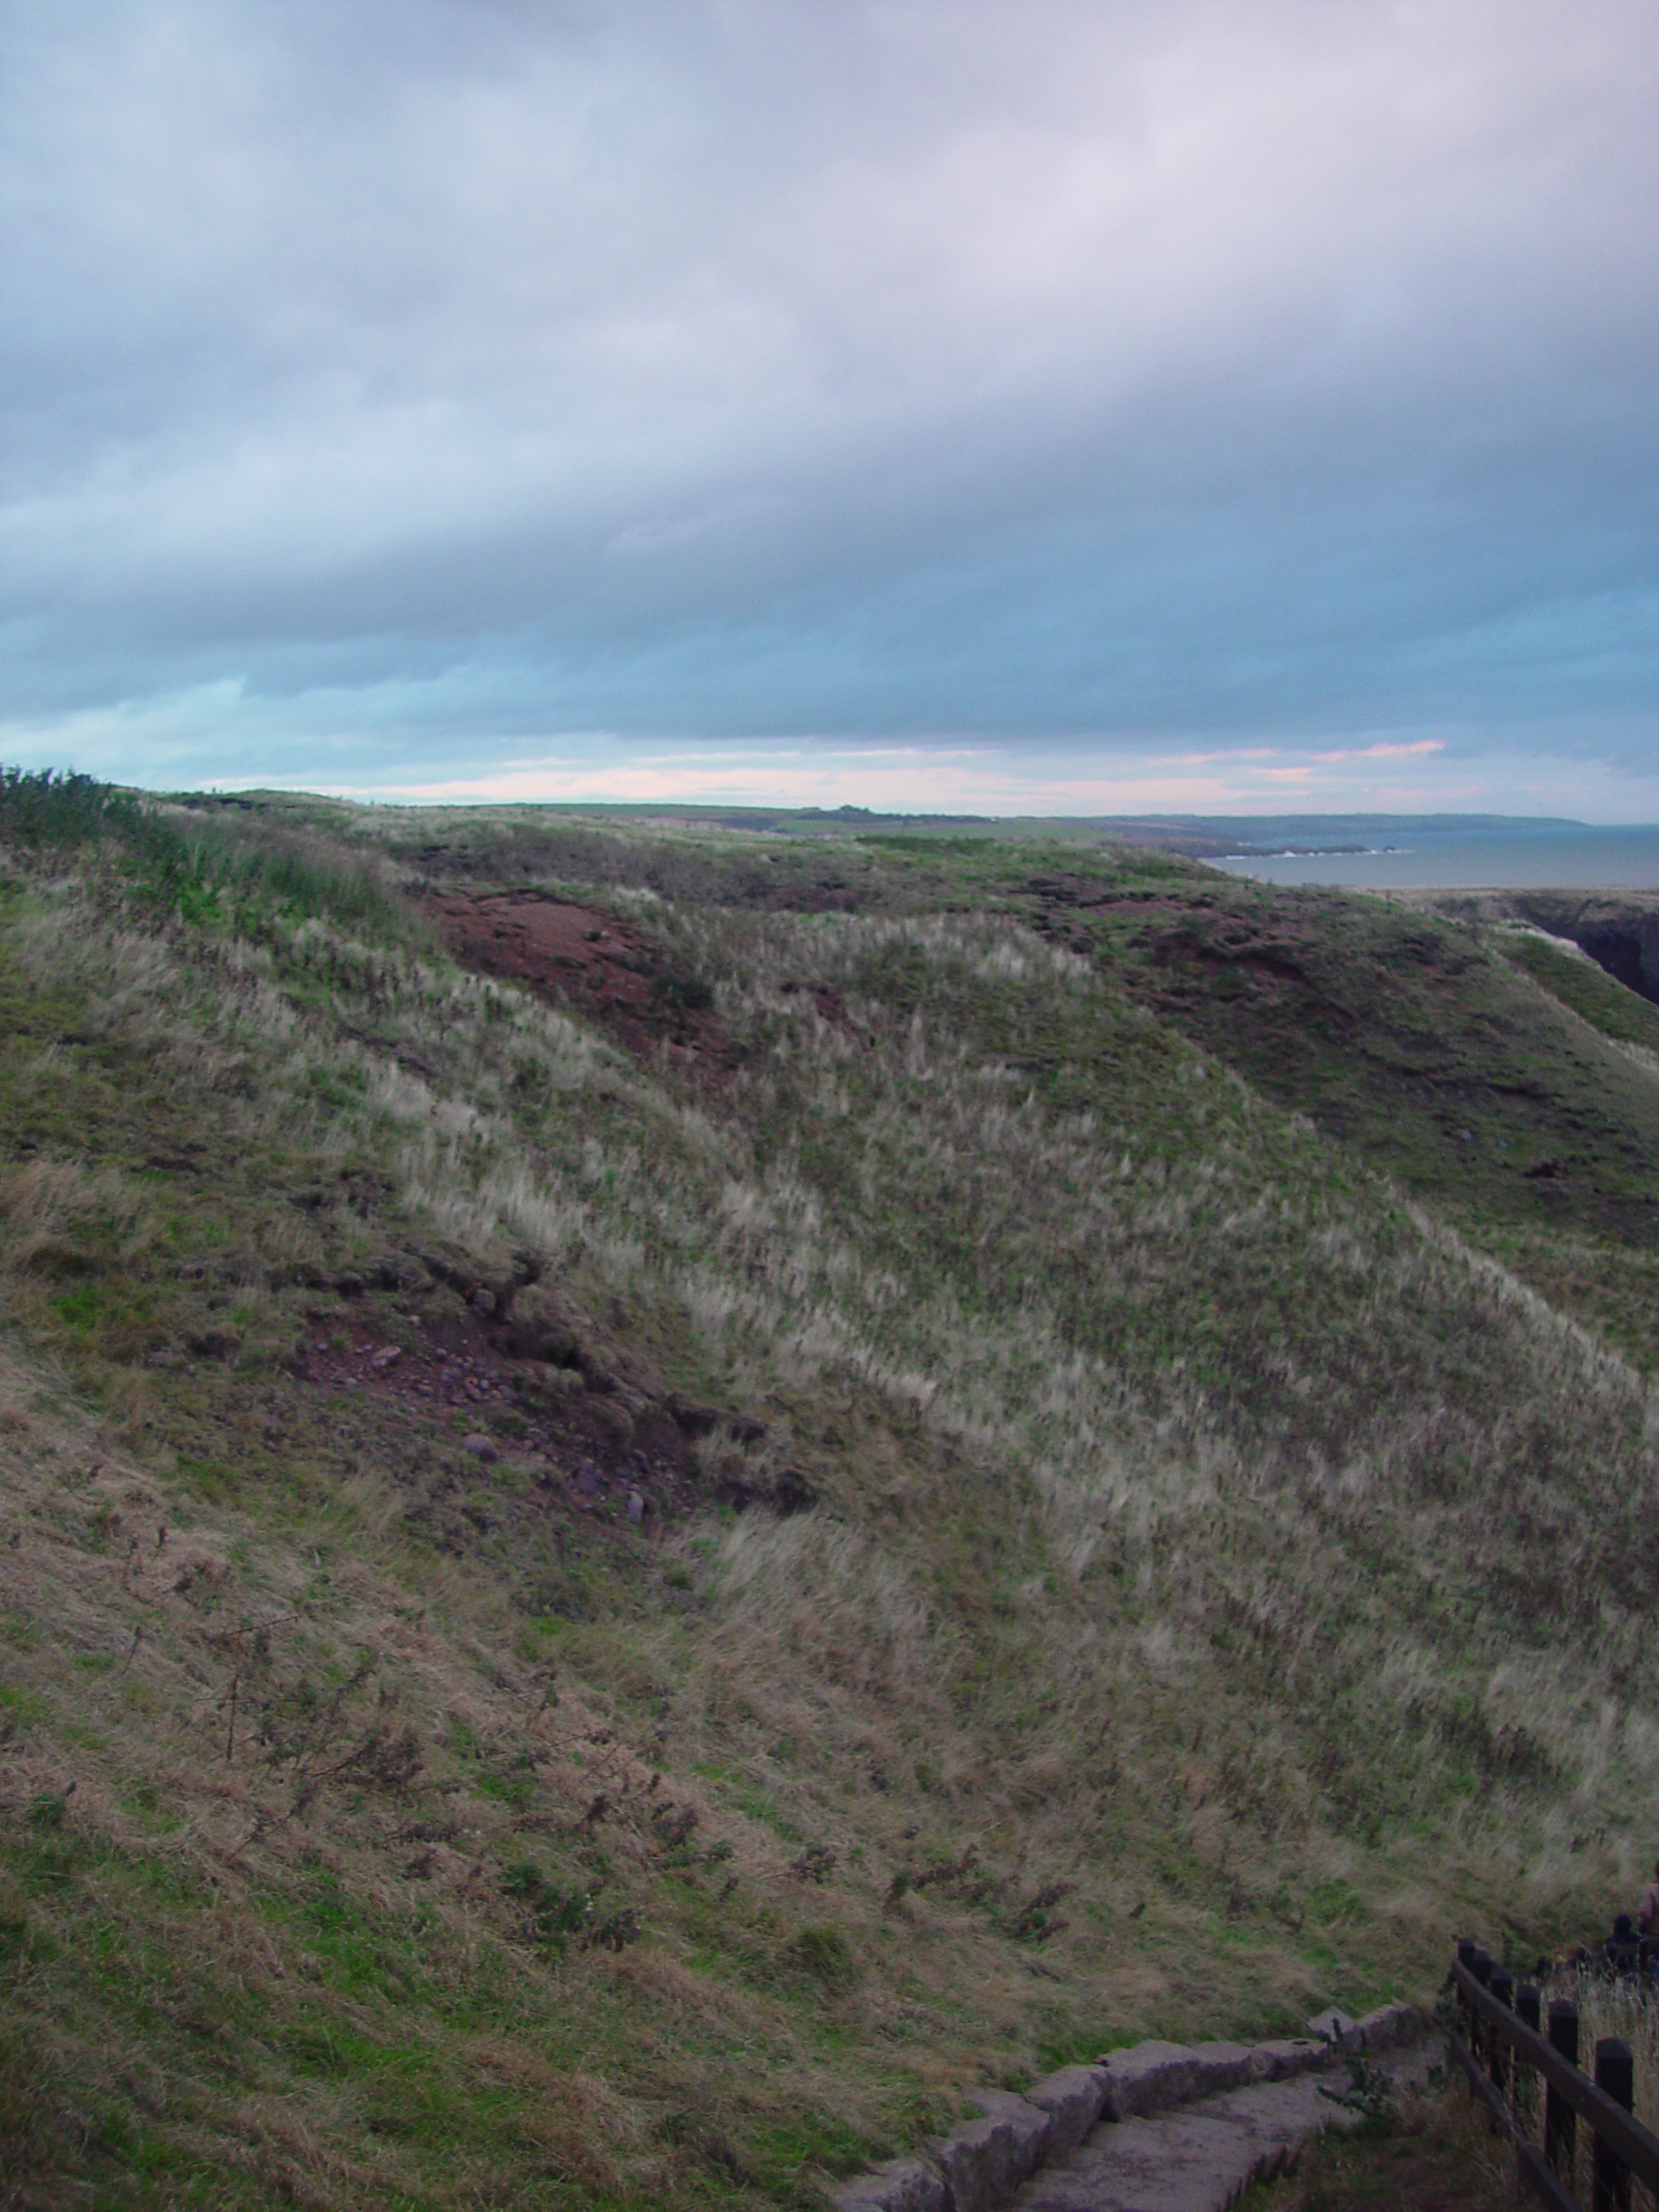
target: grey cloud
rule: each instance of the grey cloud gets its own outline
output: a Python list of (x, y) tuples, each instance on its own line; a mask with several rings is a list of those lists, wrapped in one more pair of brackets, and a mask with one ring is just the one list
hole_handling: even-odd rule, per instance
[(0, 284), (1, 717), (46, 716), (227, 678), (276, 697), (327, 688), (372, 741), (377, 684), (424, 684), (450, 728), (960, 733), (1083, 736), (1450, 721), (1475, 745), (1520, 721), (1618, 750), (1654, 702), (1659, 264), (1659, 60), (1639, 6), (1292, 4), (746, 5), (54, 6), (23, 2), (0, 28)]

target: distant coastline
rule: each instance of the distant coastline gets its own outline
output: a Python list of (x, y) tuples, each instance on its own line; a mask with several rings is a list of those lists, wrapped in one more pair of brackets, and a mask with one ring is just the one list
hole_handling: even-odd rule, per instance
[(1256, 817), (1178, 815), (1010, 821), (974, 817), (890, 817), (844, 807), (833, 813), (806, 810), (774, 823), (799, 835), (849, 830), (872, 841), (896, 833), (934, 836), (1039, 835), (1045, 830), (1166, 849), (1239, 875), (1278, 884), (1379, 889), (1491, 889), (1659, 890), (1659, 824), (1595, 825), (1566, 818), (1474, 814), (1345, 814)]
[(1195, 855), (1224, 871), (1281, 885), (1334, 886), (1355, 888), (1548, 888), (1598, 890), (1659, 890), (1659, 826), (1608, 827), (1565, 822), (1494, 821), (1454, 826), (1429, 820), (1414, 824), (1395, 819), (1373, 839), (1351, 842), (1332, 825), (1323, 840), (1306, 824), (1302, 836), (1238, 842), (1230, 852)]

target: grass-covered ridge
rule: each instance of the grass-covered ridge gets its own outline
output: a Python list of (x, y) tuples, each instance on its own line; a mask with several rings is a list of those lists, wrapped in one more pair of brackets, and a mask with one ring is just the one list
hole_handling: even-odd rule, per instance
[[(113, 2202), (815, 2202), (823, 2180), (948, 2115), (960, 2090), (1154, 2031), (1256, 2032), (1436, 1980), (1451, 1926), (1474, 1917), (1538, 1944), (1605, 1907), (1653, 1812), (1654, 1431), (1641, 1322), (1529, 1287), (1548, 1268), (1638, 1277), (1649, 1071), (1467, 929), (1352, 900), (1286, 901), (1162, 857), (969, 840), (788, 839), (543, 816), (420, 817), (293, 803), (144, 810), (0, 846), (0, 1298), (9, 1363), (0, 1386), (0, 1751), (10, 2137), (20, 2188), (73, 2174)], [(510, 887), (575, 911), (611, 996), (556, 967), (531, 990), (454, 962), (444, 899)], [(1495, 1120), (1532, 1151), (1434, 1199), (1435, 1088), (1484, 1071)], [(1362, 1040), (1294, 1041), (1306, 993), (1351, 973), (1395, 977)], [(1593, 1080), (1594, 1174), (1527, 1179), (1580, 1065)], [(1299, 974), (1244, 1014), (1204, 945), (1295, 944)], [(1421, 1032), (1419, 1137), (1372, 1096), (1377, 1065)], [(185, 896), (145, 856), (152, 819), (194, 855)], [(1293, 1041), (1272, 1068), (1249, 1063), (1272, 1021)]]

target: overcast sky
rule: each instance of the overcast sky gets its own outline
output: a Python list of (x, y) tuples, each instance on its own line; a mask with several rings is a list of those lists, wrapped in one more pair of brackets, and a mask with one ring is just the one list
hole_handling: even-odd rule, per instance
[(1650, 0), (220, 0), (212, 6), (13, 0), (0, 12), (0, 758), (75, 765), (152, 785), (275, 782), (391, 794), (792, 798), (1012, 811), (1467, 807), (1659, 822), (1659, 32)]

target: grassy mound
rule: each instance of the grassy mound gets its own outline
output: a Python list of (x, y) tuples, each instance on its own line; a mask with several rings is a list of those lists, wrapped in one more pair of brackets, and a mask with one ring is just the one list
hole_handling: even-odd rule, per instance
[(1516, 965), (1495, 935), (1369, 901), (1259, 891), (1158, 855), (987, 840), (766, 836), (542, 816), (363, 815), (307, 801), (165, 807), (13, 779), (0, 844), (0, 1936), (8, 1986), (0, 2134), (18, 2202), (155, 2203), (819, 2202), (825, 2181), (951, 2117), (962, 2093), (1151, 2033), (1271, 2033), (1323, 2003), (1429, 1992), (1456, 1924), (1545, 1944), (1605, 1910), (1647, 1849), (1656, 1705), (1645, 1647), (1656, 1574), (1650, 1309), (1605, 1289), (1649, 1280), (1654, 1076)]

